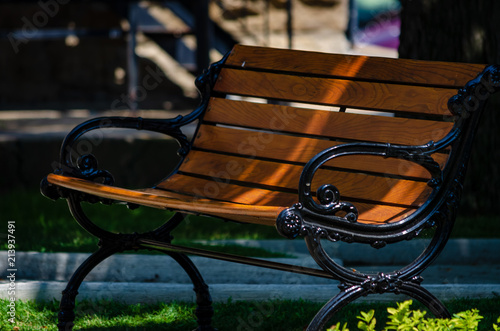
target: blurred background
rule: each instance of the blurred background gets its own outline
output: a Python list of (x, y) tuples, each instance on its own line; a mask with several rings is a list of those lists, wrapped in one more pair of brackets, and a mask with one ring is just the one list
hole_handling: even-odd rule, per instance
[[(3, 158), (0, 164), (0, 192), (5, 195), (14, 190), (36, 189), (41, 178), (52, 171), (57, 162), (59, 146), (66, 133), (75, 125), (91, 117), (106, 115), (124, 115), (163, 118), (189, 113), (198, 103), (199, 97), (194, 84), (195, 77), (212, 62), (219, 60), (236, 43), (337, 53), (483, 63), (500, 63), (500, 3), (492, 0), (469, 1), (433, 0), (238, 0), (122, 1), (61, 0), (11, 1), (0, 0), (0, 154)], [(137, 186), (150, 185), (165, 176), (177, 160), (166, 155), (177, 147), (170, 140), (143, 133), (126, 132), (108, 136), (110, 143), (98, 143), (100, 152), (92, 150), (115, 175), (119, 184)], [(498, 112), (489, 111), (479, 133), (464, 193), (463, 211), (472, 214), (496, 213), (494, 207), (500, 199), (497, 188), (499, 181)], [(165, 156), (149, 158), (145, 154), (154, 154), (159, 148), (165, 148)], [(137, 172), (132, 182), (126, 173)]]

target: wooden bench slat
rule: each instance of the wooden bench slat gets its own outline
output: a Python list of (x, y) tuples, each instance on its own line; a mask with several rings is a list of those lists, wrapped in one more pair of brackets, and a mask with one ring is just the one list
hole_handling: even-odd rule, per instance
[[(202, 125), (193, 144), (195, 148), (216, 152), (236, 154), (253, 158), (261, 158), (277, 160), (293, 163), (306, 163), (318, 153), (325, 149), (343, 143), (320, 139), (302, 137), (258, 131), (238, 129), (208, 125)], [(341, 157), (327, 163), (330, 167), (349, 169), (364, 172), (384, 173), (390, 175), (412, 178), (430, 179), (430, 175), (424, 168), (408, 161), (368, 155), (356, 155), (345, 157)], [(448, 154), (435, 154), (431, 156), (443, 168), (448, 158)]]
[[(217, 191), (213, 185), (214, 181), (177, 174), (159, 184), (158, 188), (179, 193), (184, 193), (190, 195), (195, 195), (197, 199), (214, 199), (214, 194), (222, 201), (239, 203), (245, 205), (250, 202), (253, 205), (284, 206), (290, 206), (297, 202), (297, 194), (254, 188), (250, 190), (246, 187), (233, 184), (222, 184), (221, 182)], [(379, 205), (362, 202), (355, 202), (359, 215), (358, 222), (378, 224), (389, 222), (393, 222), (407, 216), (416, 210), (414, 207), (407, 207), (384, 205)], [(274, 225), (275, 220), (267, 225)]]
[(156, 189), (130, 190), (101, 184), (72, 177), (51, 174), (46, 177), (50, 183), (74, 190), (117, 201), (129, 202), (160, 209), (172, 209), (184, 211), (190, 213), (200, 213), (208, 215), (218, 216), (240, 221), (244, 220), (253, 223), (268, 225), (274, 225), (276, 219), (279, 214), (286, 207), (274, 206), (245, 205), (205, 199), (197, 200), (190, 196), (183, 195)]
[(274, 49), (237, 45), (232, 51), (225, 64), (239, 68), (273, 70), (286, 72), (350, 78), (381, 81), (461, 88), (472, 78), (484, 69), (484, 65), (478, 64), (451, 63), (447, 62), (400, 59), (393, 59), (378, 57), (357, 56), (341, 54), (333, 54), (283, 49)]
[[(189, 195), (198, 188), (208, 185), (214, 182), (198, 179), (194, 181), (187, 180), (188, 176), (175, 175), (168, 181), (163, 182), (159, 187), (188, 192), (187, 196), (157, 189), (133, 190), (115, 187), (92, 182), (78, 178), (49, 174), (46, 179), (52, 184), (109, 199), (117, 201), (129, 202), (160, 209), (174, 209), (189, 212), (223, 217), (229, 219), (273, 226), (280, 211), (296, 202), (297, 196), (292, 194), (284, 193), (271, 192), (267, 190), (261, 190), (260, 195), (265, 196), (274, 193), (273, 202), (281, 202), (282, 204), (272, 205), (248, 204), (233, 203), (225, 201), (217, 201), (200, 197), (195, 198)], [(364, 203), (355, 203), (360, 213), (359, 222), (374, 224), (396, 221), (407, 216), (416, 209), (410, 208), (387, 206), (380, 206)]]
[[(281, 134), (276, 134), (269, 132), (255, 131), (208, 125), (201, 125), (194, 143), (194, 147), (204, 150), (225, 153), (236, 153), (245, 157), (279, 160), (287, 162), (305, 164), (318, 153), (327, 148), (341, 144), (340, 142)], [(429, 173), (422, 167), (408, 161), (367, 155), (357, 155), (346, 157), (341, 157), (327, 163), (327, 165), (337, 168), (351, 169), (356, 171), (380, 173), (412, 178), (430, 179)], [(434, 154), (433, 157), (443, 168), (448, 158), (448, 154)]]
[(183, 175), (181, 174), (176, 174), (157, 185), (158, 188), (202, 198), (206, 198), (213, 200), (232, 202), (242, 204), (257, 205), (280, 206), (290, 206), (297, 202), (297, 194), (275, 191), (259, 188), (255, 188), (227, 183), (222, 181), (217, 182), (213, 180)]
[[(303, 167), (297, 165), (224, 155), (199, 151), (192, 151), (188, 156), (179, 170), (184, 173), (204, 176), (222, 184), (232, 182), (243, 182), (247, 185), (260, 188), (271, 187), (283, 190), (287, 189), (297, 191), (300, 177)], [(368, 200), (375, 203), (380, 202), (399, 205), (418, 206), (422, 204), (430, 193), (431, 189), (425, 182), (420, 182), (378, 176), (321, 169), (317, 172), (312, 185), (313, 192), (323, 184), (332, 184), (336, 186), (345, 199)]]
[(418, 145), (443, 138), (452, 128), (454, 123), (381, 116), (373, 116), (321, 110), (304, 109), (270, 104), (258, 104), (242, 101), (214, 98), (211, 102), (209, 111), (205, 115), (204, 120), (209, 122), (287, 132), (305, 135), (319, 136), (360, 141), (380, 142), (384, 143)]
[(239, 95), (327, 105), (384, 111), (394, 111), (443, 116), (450, 115), (447, 105), (447, 100), (457, 92), (453, 89), (437, 88), (347, 80), (292, 76), (288, 75), (232, 69), (223, 69), (213, 90), (218, 92)]

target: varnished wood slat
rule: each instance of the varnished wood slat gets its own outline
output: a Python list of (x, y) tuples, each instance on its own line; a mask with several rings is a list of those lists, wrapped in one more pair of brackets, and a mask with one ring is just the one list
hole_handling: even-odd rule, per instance
[[(277, 205), (284, 207), (289, 207), (296, 203), (298, 198), (296, 194), (286, 193), (254, 188), (249, 188), (233, 184), (226, 184), (220, 183), (219, 189), (226, 189), (218, 191), (212, 185), (213, 181), (197, 178), (192, 178), (178, 174), (173, 176), (160, 184), (158, 187), (167, 190), (172, 190), (176, 192), (184, 192), (187, 194), (196, 194), (198, 198), (213, 199), (215, 198), (245, 204), (252, 200), (252, 204)], [(412, 207), (404, 207), (355, 202), (355, 205), (359, 213), (359, 222), (376, 224), (381, 223), (393, 222), (407, 216), (416, 210)], [(234, 192), (237, 194), (233, 196), (227, 192)]]
[(242, 126), (294, 133), (360, 141), (378, 142), (396, 144), (418, 145), (427, 143), (431, 140), (437, 141), (445, 136), (452, 129), (453, 123), (380, 116), (373, 116), (329, 111), (298, 108), (271, 104), (257, 104), (244, 101), (239, 101), (216, 98), (212, 98), (209, 109), (205, 115), (204, 121), (238, 126)]
[(378, 57), (358, 56), (342, 54), (332, 54), (282, 49), (274, 49), (250, 46), (236, 45), (226, 61), (226, 65), (240, 68), (274, 70), (286, 72), (361, 79), (392, 82), (441, 86), (447, 86), (461, 88), (470, 80), (474, 78), (484, 69), (485, 65), (481, 64), (455, 63), (447, 62), (401, 59), (394, 59)]
[[(74, 190), (117, 201), (129, 202), (160, 209), (170, 209), (208, 215), (218, 216), (237, 221), (254, 223), (274, 226), (277, 215), (285, 208), (292, 205), (275, 206), (238, 204), (201, 198), (197, 199), (187, 195), (185, 200), (170, 197), (170, 192), (156, 189), (138, 190), (132, 190), (100, 184), (72, 177), (51, 174), (47, 176), (49, 183)], [(359, 222), (374, 223), (391, 222), (411, 213), (414, 209), (386, 206), (379, 206), (360, 203), (356, 205), (360, 213)], [(178, 183), (182, 188), (184, 176), (177, 176), (181, 180), (169, 182), (173, 186)], [(204, 185), (206, 181), (197, 183)], [(280, 200), (283, 202), (289, 198)], [(178, 198), (184, 196), (179, 194)]]
[[(214, 180), (219, 183), (242, 182), (254, 187), (275, 187), (281, 189), (297, 190), (300, 176), (304, 167), (296, 165), (223, 155), (198, 151), (192, 151), (184, 162), (179, 171), (186, 173), (205, 176)], [(355, 173), (344, 172), (321, 169), (316, 172), (312, 186), (313, 191), (325, 184), (334, 184), (346, 199), (368, 200), (378, 202), (412, 206), (420, 206), (430, 194), (431, 188), (424, 182), (419, 182)]]
[[(180, 199), (189, 203), (193, 203), (195, 207), (188, 210), (180, 210), (183, 212), (189, 214), (199, 214), (207, 216), (218, 217), (239, 222), (257, 224), (270, 226), (274, 226), (279, 213), (286, 207), (272, 206), (256, 206), (217, 201), (181, 194), (161, 189), (148, 188), (150, 189), (142, 189), (139, 191), (157, 196), (170, 198), (171, 197), (175, 197), (175, 199)], [(201, 208), (197, 208), (197, 205), (201, 205)]]
[(440, 88), (390, 84), (370, 82), (295, 76), (280, 74), (229, 69), (222, 69), (213, 91), (230, 94), (257, 97), (344, 107), (389, 111), (409, 112), (423, 114), (444, 116), (450, 114), (447, 105), (448, 99), (456, 94), (456, 90)]
[[(323, 150), (342, 143), (327, 140), (295, 136), (258, 131), (237, 129), (202, 124), (194, 142), (194, 147), (211, 151), (236, 154), (252, 158), (262, 158), (278, 160), (289, 162), (307, 163), (310, 159)], [(357, 155), (355, 156), (341, 157), (327, 163), (329, 166), (359, 171), (381, 173), (405, 177), (430, 179), (429, 173), (422, 167), (414, 163), (404, 160), (365, 155)], [(448, 158), (447, 154), (434, 154), (433, 158), (443, 168)]]
[[(160, 190), (151, 189), (143, 190), (132, 190), (105, 185), (72, 177), (50, 174), (47, 178), (49, 183), (74, 190), (117, 201), (129, 202), (150, 207), (162, 209), (170, 209), (223, 217), (231, 219), (269, 225), (274, 225), (277, 216), (285, 207), (273, 206), (251, 205), (244, 205), (206, 199), (195, 199), (191, 196), (183, 196), (177, 193), (176, 198), (172, 198), (171, 193)], [(182, 196), (186, 199), (181, 200)]]
[(231, 184), (226, 182), (181, 175), (179, 174), (169, 178), (156, 186), (159, 188), (164, 189), (179, 193), (191, 195), (195, 197), (206, 198), (213, 200), (232, 202), (241, 204), (266, 206), (292, 206), (297, 200), (297, 194), (286, 193), (260, 188), (254, 188)]

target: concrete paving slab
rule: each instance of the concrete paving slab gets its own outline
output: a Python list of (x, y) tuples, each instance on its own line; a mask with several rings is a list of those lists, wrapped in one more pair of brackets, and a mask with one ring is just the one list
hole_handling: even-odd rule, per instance
[[(88, 275), (81, 288), (79, 298), (112, 299), (128, 302), (149, 302), (175, 300), (188, 301), (195, 300), (191, 284), (186, 274), (170, 257), (162, 255), (120, 254), (108, 259)], [(191, 257), (211, 289), (215, 301), (239, 300), (298, 299), (325, 302), (338, 293), (338, 281), (314, 277), (198, 257)], [(447, 263), (434, 263), (421, 275), (425, 278), (423, 285), (439, 298), (444, 300), (461, 297), (471, 297), (475, 298), (500, 296), (500, 265), (495, 254), (499, 240), (474, 241), (468, 240), (452, 240), (440, 261)], [(56, 253), (16, 252), (16, 298), (26, 300), (30, 299), (43, 300), (59, 299), (66, 282), (74, 271), (89, 255), (84, 253)], [(282, 241), (236, 241), (240, 244), (295, 254), (297, 258), (272, 259), (279, 262), (299, 265), (315, 268), (316, 264), (311, 257), (303, 253), (305, 248), (298, 241), (280, 240)], [(369, 255), (360, 254), (368, 259), (372, 259), (370, 266), (365, 259), (364, 265), (354, 266), (354, 269), (364, 272), (387, 272), (399, 269), (404, 265), (376, 265), (377, 260)], [(4, 271), (0, 276), (0, 297), (6, 298), (10, 284)], [(401, 297), (385, 296), (369, 296), (365, 300), (401, 300)], [(0, 270), (6, 271), (7, 252), (0, 252)], [(481, 259), (474, 258), (476, 252), (482, 252), (483, 259), (491, 255), (491, 263), (478, 263)], [(341, 249), (341, 256), (348, 257), (354, 253), (349, 251), (353, 246), (347, 245)], [(411, 243), (405, 243), (405, 250), (411, 250)], [(340, 264), (353, 261), (337, 260)]]
[[(130, 304), (180, 301), (185, 302), (195, 302), (196, 298), (192, 285), (184, 284), (113, 282), (84, 282), (79, 290), (78, 300), (90, 299), (95, 300), (111, 299)], [(338, 288), (333, 285), (323, 285), (301, 284), (292, 287), (286, 284), (210, 284), (210, 290), (213, 302), (226, 302), (230, 299), (234, 301), (262, 301), (279, 299), (284, 300), (304, 300), (314, 302), (325, 303), (339, 292)], [(438, 298), (444, 301), (459, 298), (491, 298), (500, 296), (500, 284), (451, 284), (447, 285), (430, 285), (424, 286)], [(65, 287), (65, 282), (47, 281), (18, 281), (16, 285), (16, 291), (15, 295), (17, 300), (30, 300), (43, 301), (60, 300), (62, 291)], [(388, 302), (403, 301), (409, 298), (403, 295), (387, 294), (383, 295), (374, 295), (360, 298), (359, 302)], [(7, 298), (8, 283), (1, 283), (0, 288), (0, 298)]]

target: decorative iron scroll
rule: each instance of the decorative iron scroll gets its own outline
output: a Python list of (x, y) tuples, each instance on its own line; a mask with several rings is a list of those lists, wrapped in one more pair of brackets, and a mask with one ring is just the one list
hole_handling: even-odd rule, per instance
[[(97, 160), (94, 155), (88, 154), (75, 157), (75, 150), (74, 146), (80, 137), (89, 132), (97, 129), (112, 128), (143, 130), (165, 134), (170, 136), (177, 140), (180, 146), (177, 154), (183, 157), (188, 153), (191, 148), (191, 143), (180, 128), (190, 123), (199, 118), (203, 113), (207, 107), (210, 97), (211, 90), (217, 79), (222, 65), (225, 61), (229, 53), (221, 60), (211, 65), (210, 68), (197, 78), (195, 83), (202, 96), (202, 100), (199, 106), (190, 114), (169, 119), (146, 119), (139, 117), (100, 117), (89, 120), (75, 127), (66, 137), (61, 147), (60, 154), (60, 162), (54, 170), (54, 173), (93, 181), (98, 180), (102, 183), (108, 185), (114, 185), (114, 179), (110, 172), (103, 170), (99, 170)], [(54, 200), (60, 197), (66, 197), (67, 193), (65, 189), (58, 187), (54, 187), (48, 183), (44, 178), (41, 183), (41, 190), (44, 195)], [(99, 202), (109, 203), (108, 199), (102, 199), (81, 193), (81, 199), (91, 202)], [(77, 159), (75, 164), (74, 159)]]
[(477, 77), (466, 84), (463, 88), (458, 91), (457, 95), (453, 96), (448, 102), (448, 108), (455, 116), (467, 118), (469, 116), (475, 111), (482, 108), (482, 104), (488, 99), (490, 95), (496, 92), (500, 87), (500, 65), (490, 65), (483, 70)]
[[(436, 145), (432, 141), (427, 144), (416, 146), (409, 146), (373, 143), (353, 143), (334, 146), (319, 153), (306, 164), (301, 175), (299, 185), (299, 198), (300, 208), (294, 208), (293, 213), (297, 214), (320, 227), (327, 229), (332, 222), (338, 225), (341, 223), (354, 224), (357, 222), (358, 212), (354, 204), (345, 201), (341, 201), (341, 196), (339, 191), (333, 184), (326, 184), (322, 185), (316, 190), (315, 195), (311, 192), (311, 188), (314, 177), (317, 171), (326, 163), (338, 157), (354, 155), (371, 155), (380, 156), (386, 158), (392, 158), (403, 159), (418, 164), (427, 170), (431, 175), (431, 180), (427, 183), (436, 190), (443, 181), (443, 175), (440, 166), (429, 154), (435, 152)], [(385, 244), (381, 242), (373, 243), (374, 246), (381, 247)], [(353, 236), (345, 234), (344, 238), (350, 238)]]

